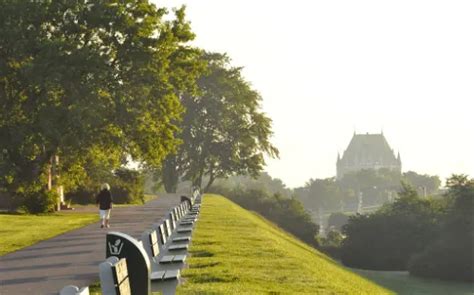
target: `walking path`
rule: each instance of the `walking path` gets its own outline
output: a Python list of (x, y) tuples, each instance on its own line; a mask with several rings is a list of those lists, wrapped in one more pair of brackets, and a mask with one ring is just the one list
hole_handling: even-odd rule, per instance
[(133, 206), (125, 208), (114, 208), (112, 212), (110, 229), (101, 229), (98, 222), (38, 243), (34, 245), (0, 257), (0, 295), (43, 294), (57, 294), (65, 285), (75, 285), (82, 287), (99, 280), (99, 264), (105, 260), (105, 237), (108, 230), (123, 232), (139, 239), (144, 230), (151, 228), (151, 224), (159, 222), (171, 208), (179, 203), (179, 195), (168, 195), (149, 202), (143, 206)]

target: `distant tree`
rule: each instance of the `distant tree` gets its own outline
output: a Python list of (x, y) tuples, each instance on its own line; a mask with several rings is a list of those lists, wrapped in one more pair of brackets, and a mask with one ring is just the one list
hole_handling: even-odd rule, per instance
[(336, 229), (338, 231), (342, 231), (342, 227), (346, 224), (347, 224), (349, 219), (349, 215), (345, 214), (341, 212), (337, 212), (331, 214), (328, 219), (328, 227)]
[(317, 246), (316, 236), (319, 230), (319, 226), (311, 221), (311, 216), (305, 210), (301, 202), (294, 198), (286, 198), (277, 193), (271, 194), (259, 188), (254, 188), (238, 187), (231, 189), (216, 186), (212, 186), (212, 192), (221, 194), (247, 209), (255, 211), (263, 216), (307, 243), (314, 246)]
[(441, 184), (441, 182), (438, 176), (422, 175), (412, 171), (408, 171), (408, 172), (403, 173), (402, 179), (406, 182), (410, 184), (421, 191), (424, 189), (428, 195), (432, 194), (438, 191), (439, 188)]
[(388, 196), (399, 189), (401, 176), (398, 172), (387, 169), (381, 169), (377, 170), (369, 169), (346, 173), (343, 178), (338, 181), (338, 185), (345, 190), (351, 190), (357, 195), (362, 193), (364, 204), (382, 204), (388, 200)]
[(325, 179), (310, 179), (306, 184), (304, 188), (300, 188), (295, 190), (295, 194), (308, 208), (321, 209), (331, 209), (335, 210), (340, 208), (340, 204), (344, 197), (343, 193), (337, 184), (335, 178), (327, 178)]
[(429, 277), (442, 279), (466, 281), (474, 282), (474, 217), (474, 179), (470, 179), (465, 175), (454, 175), (447, 180), (448, 191), (446, 197), (450, 202), (446, 217), (443, 221), (440, 234), (437, 239), (411, 260), (409, 269), (411, 274), (424, 277)]
[(421, 251), (428, 245), (434, 241), (440, 231), (440, 221), (444, 213), (443, 203), (435, 200), (419, 198), (413, 188), (405, 183), (399, 196), (394, 203), (386, 205), (373, 214), (351, 216), (347, 225), (343, 226), (343, 231), (346, 236), (341, 249), (341, 259), (345, 265), (358, 268), (382, 270), (407, 270), (409, 259), (416, 253)]
[(207, 65), (207, 71), (198, 79), (198, 95), (187, 94), (182, 96), (181, 101), (186, 110), (180, 126), (182, 130), (179, 136), (183, 143), (175, 155), (170, 155), (163, 164), (163, 180), (167, 191), (173, 191), (180, 176), (185, 180), (191, 180), (194, 185), (201, 186), (203, 179), (207, 175), (208, 181), (204, 188), (206, 192), (216, 179), (227, 177), (231, 175), (248, 174), (256, 177), (263, 168), (265, 153), (271, 157), (278, 156), (278, 151), (269, 141), (271, 134), (271, 121), (260, 109), (261, 97), (242, 77), (240, 68), (230, 67), (228, 57), (221, 54), (209, 53), (202, 56)]
[(267, 172), (262, 172), (255, 178), (249, 175), (236, 175), (221, 179), (216, 180), (214, 184), (220, 187), (225, 187), (231, 189), (239, 187), (244, 187), (248, 189), (260, 189), (269, 193), (274, 194), (278, 193), (284, 197), (288, 198), (292, 195), (292, 191), (286, 187), (282, 180), (276, 178), (272, 178)]

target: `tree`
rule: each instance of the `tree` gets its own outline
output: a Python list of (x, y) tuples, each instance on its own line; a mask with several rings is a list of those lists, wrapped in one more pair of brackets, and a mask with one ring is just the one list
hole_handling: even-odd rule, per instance
[(183, 143), (176, 154), (167, 158), (163, 165), (163, 181), (168, 191), (175, 189), (178, 176), (182, 176), (184, 180), (191, 180), (193, 185), (200, 187), (205, 175), (209, 179), (204, 190), (208, 189), (217, 178), (224, 178), (231, 175), (248, 174), (255, 176), (263, 169), (265, 153), (272, 157), (278, 156), (278, 151), (269, 141), (271, 134), (271, 120), (259, 110), (261, 97), (242, 77), (240, 68), (231, 67), (227, 55), (207, 53), (201, 56), (207, 66), (207, 70), (198, 80), (198, 95), (186, 94), (181, 97), (182, 103), (186, 110), (180, 126), (182, 130), (179, 136)]
[(449, 200), (449, 206), (446, 216), (442, 222), (440, 234), (435, 241), (418, 254), (411, 259), (409, 267), (410, 273), (417, 276), (453, 280), (469, 281), (474, 282), (474, 255), (473, 251), (474, 247), (474, 179), (470, 179), (465, 175), (454, 175), (447, 180), (448, 191), (445, 197)]
[(159, 166), (165, 155), (175, 150), (179, 141), (174, 137), (182, 110), (174, 85), (181, 81), (187, 82), (185, 70), (176, 63), (176, 50), (193, 37), (188, 24), (184, 20), (184, 8), (176, 11), (176, 19), (169, 21), (162, 20), (167, 10), (158, 9), (147, 1), (132, 0), (125, 2), (51, 1), (6, 1), (0, 11), (0, 150), (3, 154), (0, 158), (0, 184), (13, 194), (44, 189), (48, 173), (56, 155), (61, 157), (61, 164), (55, 168), (63, 180), (78, 184), (89, 171), (82, 169), (96, 159), (101, 159), (111, 167), (117, 167), (128, 157), (152, 165)]
[(404, 172), (402, 177), (404, 181), (410, 184), (416, 188), (426, 192), (429, 195), (434, 193), (437, 192), (441, 184), (441, 182), (438, 176), (422, 175), (412, 171)]
[(307, 189), (307, 193), (306, 198), (303, 198), (302, 201), (305, 205), (312, 208), (325, 209), (340, 209), (340, 204), (343, 199), (343, 193), (340, 189), (336, 182), (336, 180), (333, 176), (333, 178), (321, 179), (310, 179), (306, 185)]
[(386, 205), (373, 214), (351, 216), (347, 225), (343, 226), (343, 231), (346, 236), (341, 249), (341, 259), (344, 264), (351, 267), (380, 270), (406, 270), (410, 259), (414, 254), (421, 251), (436, 239), (440, 229), (440, 221), (444, 214), (444, 204), (436, 200), (420, 198), (416, 195), (416, 191), (408, 185), (404, 184), (404, 187), (394, 203)]
[(248, 189), (260, 189), (272, 194), (280, 193), (283, 197), (288, 198), (292, 195), (292, 191), (286, 187), (286, 185), (280, 179), (276, 178), (272, 178), (269, 174), (265, 172), (261, 172), (257, 178), (252, 177), (248, 175), (240, 175), (230, 176), (229, 178), (216, 180), (213, 184), (221, 187), (232, 189), (239, 187), (245, 187)]

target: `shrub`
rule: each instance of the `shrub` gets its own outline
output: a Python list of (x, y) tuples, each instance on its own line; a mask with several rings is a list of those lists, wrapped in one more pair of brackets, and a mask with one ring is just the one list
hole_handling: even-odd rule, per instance
[(439, 220), (443, 214), (438, 207), (437, 202), (412, 196), (401, 197), (394, 203), (370, 215), (361, 215), (351, 216), (347, 225), (342, 228), (346, 238), (342, 243), (341, 254), (341, 260), (347, 266), (366, 269), (385, 270), (406, 270), (411, 256), (421, 251), (428, 245), (433, 242), (439, 233)]
[(409, 270), (412, 275), (450, 280), (457, 280), (474, 282), (474, 260), (472, 234), (469, 241), (463, 241), (463, 243), (457, 243), (462, 241), (456, 240), (444, 241), (440, 240), (429, 246), (422, 252), (412, 257), (409, 264)]
[[(117, 170), (107, 178), (102, 180), (104, 182), (108, 182), (111, 187), (111, 192), (114, 203), (122, 204), (125, 203), (144, 203), (144, 176), (138, 171), (125, 168), (121, 168)], [(82, 186), (71, 192), (66, 193), (65, 197), (66, 199), (78, 204), (90, 204), (95, 203), (95, 198), (100, 189), (101, 183), (92, 183), (87, 186)]]
[(318, 244), (318, 249), (330, 256), (334, 258), (338, 259), (340, 258), (341, 250), (342, 243), (344, 239), (343, 235), (339, 231), (335, 230), (330, 230), (325, 237), (318, 236), (317, 238)]
[(316, 246), (317, 244), (315, 237), (319, 230), (319, 226), (312, 222), (310, 215), (305, 211), (301, 202), (293, 198), (286, 198), (277, 193), (272, 195), (263, 190), (254, 188), (250, 189), (238, 188), (230, 189), (219, 187), (213, 187), (211, 192), (222, 194), (246, 209), (255, 211), (294, 235), (310, 245)]
[(139, 171), (123, 168), (116, 170), (114, 180), (111, 184), (111, 192), (113, 197), (114, 203), (144, 203), (144, 178)]
[(469, 281), (474, 282), (474, 217), (474, 179), (468, 180), (466, 175), (453, 175), (448, 181), (449, 190), (446, 198), (451, 201), (449, 209), (443, 224), (441, 232), (436, 241), (419, 254), (414, 256), (409, 265), (409, 270), (411, 274), (424, 277), (430, 277), (443, 279)]
[(75, 191), (69, 192), (65, 194), (65, 199), (77, 204), (84, 204), (82, 205), (95, 203), (95, 197), (96, 193), (90, 186), (89, 188), (83, 187), (78, 187)]
[(27, 191), (20, 194), (20, 199), (21, 197), (22, 203), (21, 208), (27, 212), (33, 214), (49, 212), (53, 212), (58, 201), (59, 195), (54, 191), (48, 191), (43, 189), (38, 191)]

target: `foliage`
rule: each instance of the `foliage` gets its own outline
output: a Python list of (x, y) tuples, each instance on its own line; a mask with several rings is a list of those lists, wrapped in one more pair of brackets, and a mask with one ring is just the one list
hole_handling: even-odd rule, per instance
[(327, 233), (326, 237), (318, 236), (317, 239), (318, 245), (318, 249), (325, 253), (326, 254), (336, 259), (340, 259), (341, 251), (341, 246), (344, 239), (344, 238), (340, 231), (336, 230), (331, 230)]
[(435, 194), (438, 190), (441, 184), (441, 181), (438, 176), (422, 175), (412, 171), (408, 171), (408, 172), (403, 173), (402, 180), (403, 180), (412, 186), (417, 189), (425, 189), (427, 194), (430, 195)]
[(362, 278), (341, 266), (318, 251), (293, 237), (258, 215), (247, 211), (226, 199), (218, 196), (204, 195), (199, 221), (193, 235), (193, 242), (190, 247), (189, 267), (182, 271), (184, 282), (178, 286), (177, 294), (286, 294), (290, 293), (301, 294), (390, 294), (390, 292)]
[(37, 215), (0, 214), (0, 224), (9, 226), (2, 226), (0, 233), (0, 256), (34, 244), (40, 241), (48, 239), (63, 233), (98, 221), (98, 214), (66, 213), (54, 213), (56, 214)]
[(219, 178), (225, 178), (234, 174), (247, 174), (255, 176), (262, 170), (264, 163), (264, 153), (271, 157), (278, 156), (278, 150), (268, 141), (272, 134), (271, 127), (271, 121), (260, 109), (261, 96), (242, 77), (241, 68), (231, 67), (229, 59), (226, 55), (212, 53), (205, 53), (200, 57), (206, 66), (206, 71), (198, 78), (198, 88), (196, 93), (187, 93), (181, 96), (181, 101), (186, 110), (180, 126), (182, 131), (178, 136), (183, 142), (176, 154), (170, 156), (164, 161), (162, 175), (165, 188), (169, 193), (175, 191), (180, 177), (186, 180), (191, 180), (193, 185), (200, 187), (205, 176), (210, 177), (205, 189), (209, 189), (213, 182)]
[[(287, 188), (284, 183), (280, 179), (276, 178), (272, 178), (267, 172), (262, 172), (255, 178), (248, 175), (234, 175), (224, 179), (219, 179), (214, 182), (216, 186), (229, 189), (239, 187), (250, 189), (260, 189), (268, 192), (271, 194), (279, 194), (285, 197), (289, 198), (292, 194), (291, 189)], [(206, 178), (203, 180), (208, 181)]]
[(95, 202), (96, 190), (95, 190), (91, 187), (80, 186), (75, 189), (75, 190), (67, 192), (65, 195), (65, 199), (75, 204), (79, 204), (83, 205), (90, 204), (94, 204)]
[(418, 276), (454, 280), (460, 280), (474, 282), (474, 255), (473, 251), (474, 247), (474, 179), (469, 179), (464, 175), (454, 175), (446, 182), (449, 189), (446, 196), (450, 201), (450, 205), (446, 217), (443, 222), (441, 232), (438, 238), (418, 255), (414, 256), (410, 264), (410, 273)]
[(144, 180), (142, 174), (138, 171), (133, 170), (124, 168), (122, 168), (115, 171), (115, 177), (112, 183), (111, 192), (113, 197), (114, 203), (144, 203)]
[(194, 37), (184, 17), (184, 8), (176, 10), (174, 19), (164, 21), (165, 11), (146, 1), (133, 0), (124, 2), (97, 1), (92, 3), (85, 1), (3, 1), (0, 13), (0, 123), (0, 183), (11, 195), (29, 189), (50, 171), (52, 159), (59, 155), (62, 163), (56, 167), (55, 175), (61, 175), (60, 181), (73, 187), (80, 185), (90, 171), (87, 166), (98, 159), (114, 168), (119, 167), (127, 156), (150, 165), (159, 166), (166, 154), (175, 150), (179, 141), (174, 137), (182, 110), (175, 85), (189, 82), (186, 63), (177, 52), (187, 49), (186, 42)]
[(443, 207), (439, 201), (419, 198), (416, 194), (412, 195), (412, 189), (406, 186), (399, 197), (393, 204), (387, 205), (373, 214), (350, 216), (348, 224), (342, 229), (346, 237), (342, 245), (341, 254), (342, 261), (345, 265), (358, 268), (382, 270), (407, 270), (409, 260), (412, 255), (422, 250), (435, 239), (439, 231), (439, 221), (443, 215)]
[(295, 189), (295, 195), (297, 195), (305, 205), (308, 208), (331, 208), (335, 209), (341, 207), (341, 203), (344, 198), (344, 193), (338, 185), (335, 178), (319, 179), (310, 179), (307, 183), (304, 188), (299, 188)]
[(46, 212), (50, 212), (54, 211), (56, 205), (58, 204), (59, 196), (55, 191), (48, 191), (43, 189), (38, 191), (32, 190), (25, 191), (19, 194), (20, 200), (21, 198), (21, 203), (20, 207), (29, 213), (34, 214)]
[(348, 223), (349, 217), (350, 216), (341, 212), (335, 212), (330, 215), (328, 219), (328, 228), (333, 228), (337, 230), (337, 231), (341, 231), (343, 226)]
[(304, 209), (303, 204), (294, 198), (284, 198), (278, 194), (272, 194), (260, 189), (249, 189), (237, 187), (229, 190), (213, 186), (212, 191), (224, 195), (246, 209), (255, 211), (277, 224), (281, 227), (307, 243), (314, 246), (317, 244), (315, 238), (320, 226), (313, 223), (309, 214)]
[(378, 170), (366, 169), (345, 174), (343, 178), (338, 180), (334, 178), (318, 179), (311, 179), (302, 187), (296, 188), (294, 191), (295, 196), (303, 202), (306, 207), (315, 210), (323, 209), (325, 211), (355, 211), (358, 205), (358, 201), (359, 193), (362, 198), (363, 206), (381, 205), (393, 199), (397, 191), (401, 189), (400, 183), (402, 182), (410, 185), (415, 188), (417, 192), (423, 192), (421, 188), (426, 188), (427, 194), (434, 194), (438, 191), (439, 185), (439, 176), (420, 175), (414, 172), (410, 171), (401, 175), (398, 172), (383, 168)]
[(114, 203), (118, 204), (123, 203), (131, 204), (136, 203), (144, 203), (144, 175), (139, 171), (121, 167), (113, 172), (109, 171), (107, 174), (103, 174), (100, 182), (90, 182), (90, 186), (79, 186), (73, 191), (68, 192), (65, 197), (66, 199), (70, 200), (74, 203), (81, 204), (93, 204), (103, 182), (107, 182), (111, 187), (111, 191)]

